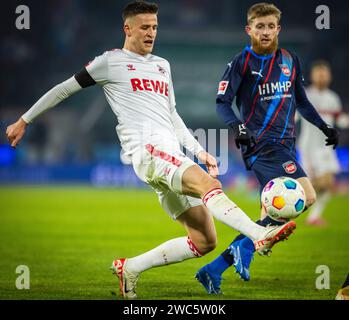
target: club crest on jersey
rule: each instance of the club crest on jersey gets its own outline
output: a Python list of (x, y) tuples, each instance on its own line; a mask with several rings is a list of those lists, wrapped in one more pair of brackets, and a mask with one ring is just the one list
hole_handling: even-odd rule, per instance
[(135, 71), (136, 69), (133, 64), (129, 64), (127, 65), (128, 71)]
[(216, 94), (225, 94), (226, 91), (229, 83), (229, 81), (221, 81), (219, 84), (218, 93)]
[(159, 72), (163, 74), (166, 74), (166, 70), (162, 67), (159, 65), (157, 65)]
[(284, 169), (287, 174), (292, 174), (296, 172), (297, 171), (297, 167), (295, 163), (293, 161), (289, 161), (287, 162), (282, 165)]
[(289, 65), (283, 64), (278, 65), (280, 66), (282, 73), (286, 76), (290, 76), (291, 72), (288, 66)]

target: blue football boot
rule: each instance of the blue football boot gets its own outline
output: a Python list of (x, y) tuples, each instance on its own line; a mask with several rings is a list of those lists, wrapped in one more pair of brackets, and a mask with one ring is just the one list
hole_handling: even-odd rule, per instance
[(234, 258), (234, 262), (233, 264), (237, 272), (244, 281), (250, 281), (250, 274), (249, 270), (250, 264), (253, 258), (255, 250), (253, 242), (247, 237), (241, 240), (233, 242), (230, 246), (230, 253)]
[(222, 294), (220, 287), (222, 279), (221, 275), (217, 274), (214, 273), (210, 271), (208, 266), (206, 264), (205, 266), (198, 270), (198, 271), (195, 276), (195, 277), (204, 287), (208, 294)]

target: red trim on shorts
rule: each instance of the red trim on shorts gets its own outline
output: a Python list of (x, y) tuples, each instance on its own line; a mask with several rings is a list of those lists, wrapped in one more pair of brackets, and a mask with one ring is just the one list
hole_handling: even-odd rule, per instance
[(200, 257), (203, 255), (197, 248), (190, 238), (188, 236), (187, 241), (187, 242), (191, 251), (192, 251), (195, 256)]
[(203, 202), (206, 206), (207, 201), (212, 198), (212, 197), (216, 195), (224, 193), (222, 192), (224, 191), (220, 188), (215, 188), (209, 191), (202, 197), (203, 201)]
[(145, 146), (147, 150), (152, 156), (157, 157), (170, 163), (178, 167), (181, 166), (182, 163), (183, 162), (173, 156), (166, 153), (166, 152), (158, 150), (152, 145), (150, 144), (148, 144)]

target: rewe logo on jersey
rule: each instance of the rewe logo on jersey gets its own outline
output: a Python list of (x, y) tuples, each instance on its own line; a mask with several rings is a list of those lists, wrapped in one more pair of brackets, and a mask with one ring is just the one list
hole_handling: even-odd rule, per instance
[(133, 79), (130, 79), (133, 91), (150, 91), (167, 96), (168, 96), (168, 83), (162, 81), (145, 79), (131, 78)]
[(261, 95), (279, 93), (288, 92), (291, 86), (291, 81), (281, 81), (283, 82), (277, 81), (279, 82), (273, 82), (267, 83), (260, 85), (258, 85), (259, 94)]

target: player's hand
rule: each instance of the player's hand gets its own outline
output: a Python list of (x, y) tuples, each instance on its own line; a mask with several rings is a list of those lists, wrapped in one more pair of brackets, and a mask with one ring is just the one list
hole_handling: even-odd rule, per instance
[(241, 123), (237, 123), (237, 124), (232, 125), (232, 128), (234, 133), (236, 146), (239, 150), (241, 145), (244, 145), (250, 148), (254, 146), (257, 143), (253, 134), (245, 125)]
[(211, 155), (205, 151), (203, 150), (197, 154), (197, 158), (204, 164), (205, 164), (208, 171), (209, 175), (215, 178), (218, 176), (219, 172), (217, 162), (215, 158)]
[(322, 125), (324, 126), (320, 127), (321, 131), (325, 134), (327, 138), (326, 141), (326, 146), (330, 146), (332, 145), (334, 150), (337, 146), (339, 141), (339, 135), (338, 131), (334, 128), (333, 128), (328, 125)]
[(25, 133), (25, 131), (27, 124), (21, 117), (18, 121), (11, 125), (7, 127), (6, 133), (8, 141), (9, 141), (10, 145), (14, 148), (17, 146), (19, 141), (21, 140)]

